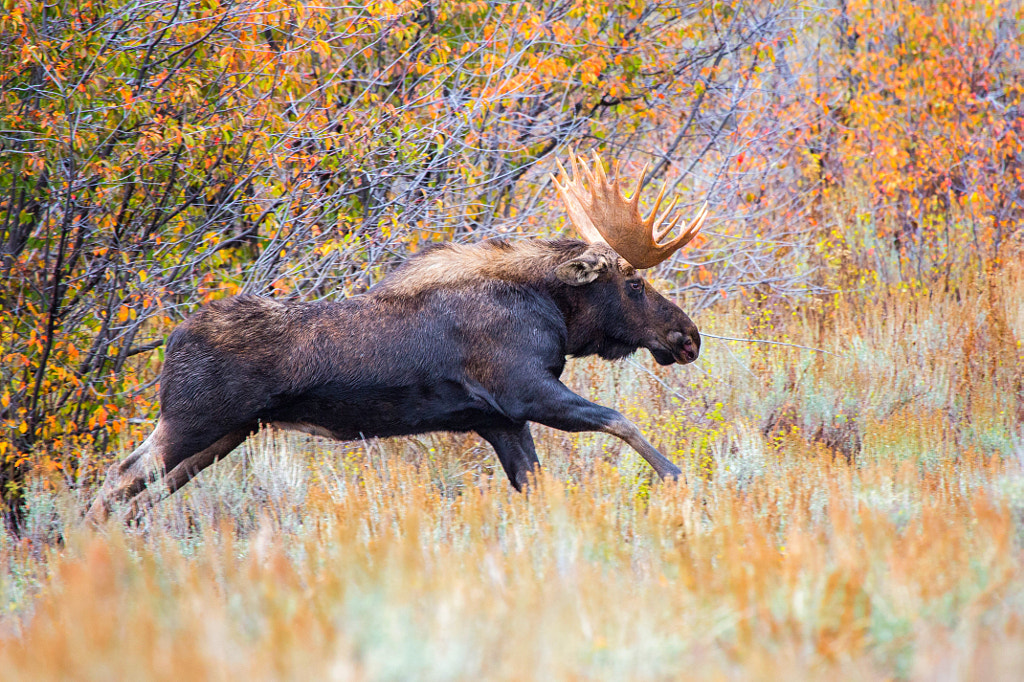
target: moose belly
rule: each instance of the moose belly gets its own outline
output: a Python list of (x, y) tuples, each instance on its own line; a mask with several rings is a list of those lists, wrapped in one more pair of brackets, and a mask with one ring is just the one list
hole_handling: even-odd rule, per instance
[(284, 428), (342, 440), (419, 434), (435, 431), (470, 431), (496, 425), (505, 419), (487, 393), (455, 382), (447, 381), (436, 384), (352, 387), (341, 385), (328, 385), (292, 398), (284, 398), (263, 416), (264, 420)]

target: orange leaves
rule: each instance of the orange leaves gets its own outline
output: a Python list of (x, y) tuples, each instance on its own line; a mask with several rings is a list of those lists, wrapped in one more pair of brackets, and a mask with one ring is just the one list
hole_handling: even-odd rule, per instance
[(137, 319), (137, 312), (135, 309), (128, 306), (123, 305), (118, 308), (117, 316), (116, 318), (118, 322), (123, 323), (128, 321)]
[(606, 65), (604, 58), (599, 55), (592, 55), (578, 64), (577, 68), (581, 82), (585, 85), (590, 85), (597, 84), (601, 79), (601, 75)]
[(553, 21), (550, 26), (550, 30), (556, 42), (564, 45), (566, 44), (570, 44), (576, 39), (572, 31), (564, 21)]
[(101, 406), (96, 409), (89, 421), (89, 427), (91, 428), (102, 427), (106, 425), (109, 414), (104, 406)]

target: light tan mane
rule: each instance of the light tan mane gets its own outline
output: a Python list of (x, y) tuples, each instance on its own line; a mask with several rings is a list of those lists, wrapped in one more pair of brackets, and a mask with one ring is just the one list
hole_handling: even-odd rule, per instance
[(430, 290), (462, 287), (488, 280), (499, 280), (518, 283), (526, 283), (546, 279), (556, 266), (585, 251), (587, 244), (573, 240), (528, 240), (516, 241), (494, 240), (470, 245), (444, 244), (412, 257), (373, 288), (370, 293), (377, 296), (396, 297), (411, 296)]

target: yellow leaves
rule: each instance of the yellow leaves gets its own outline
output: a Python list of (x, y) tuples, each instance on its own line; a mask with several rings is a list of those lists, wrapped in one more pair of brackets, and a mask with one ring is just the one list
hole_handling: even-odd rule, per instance
[(327, 42), (321, 39), (315, 39), (313, 43), (316, 52), (323, 58), (329, 58), (332, 53), (332, 48)]
[(367, 11), (370, 16), (383, 19), (389, 19), (411, 10), (420, 3), (410, 2), (396, 3), (389, 0), (380, 0), (368, 3)]

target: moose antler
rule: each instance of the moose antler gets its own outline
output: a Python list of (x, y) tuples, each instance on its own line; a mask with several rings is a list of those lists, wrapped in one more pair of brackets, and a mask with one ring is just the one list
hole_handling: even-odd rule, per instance
[[(643, 220), (639, 208), (639, 194), (648, 168), (644, 166), (632, 197), (627, 199), (621, 191), (617, 161), (614, 170), (614, 179), (610, 184), (599, 155), (595, 151), (593, 169), (587, 167), (586, 161), (569, 154), (573, 174), (572, 181), (559, 161), (560, 178), (550, 176), (564, 203), (571, 221), (582, 238), (589, 243), (605, 243), (637, 269), (649, 268), (662, 262), (693, 239), (699, 231), (706, 217), (708, 208), (706, 202), (694, 220), (677, 236), (665, 244), (658, 243), (674, 229), (682, 215), (678, 213), (666, 227), (659, 229), (660, 225), (676, 206), (677, 199), (673, 198), (668, 207), (661, 216), (657, 216), (665, 191), (663, 187), (648, 218)], [(584, 177), (589, 189), (582, 181)]]

